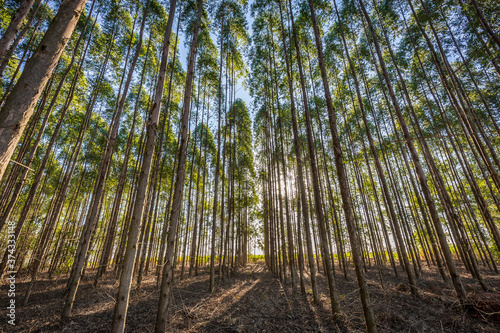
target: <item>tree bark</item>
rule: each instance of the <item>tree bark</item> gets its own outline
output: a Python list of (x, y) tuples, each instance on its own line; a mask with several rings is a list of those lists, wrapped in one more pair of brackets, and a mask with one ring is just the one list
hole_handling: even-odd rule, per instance
[(18, 30), (20, 29), (25, 18), (28, 14), (35, 0), (22, 0), (18, 9), (13, 16), (11, 21), (9, 25), (0, 39), (0, 61), (3, 61), (4, 56), (12, 42), (17, 34)]

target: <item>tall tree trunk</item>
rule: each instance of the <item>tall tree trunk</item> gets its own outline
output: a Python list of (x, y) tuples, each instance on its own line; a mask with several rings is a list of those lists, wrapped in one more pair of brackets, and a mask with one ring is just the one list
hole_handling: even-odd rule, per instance
[(336, 5), (336, 0), (334, 3), (340, 27), (341, 34), (345, 51), (354, 82), (358, 102), (361, 113), (366, 135), (368, 139), (369, 145), (374, 161), (376, 171), (380, 181), (383, 192), (383, 198), (389, 210), (390, 217), (392, 221), (396, 235), (400, 248), (404, 265), (410, 285), (412, 294), (417, 295), (418, 293), (415, 278), (412, 272), (406, 251), (400, 227), (396, 215), (392, 199), (391, 198), (385, 175), (376, 150), (363, 103), (362, 97), (360, 92), (358, 78), (348, 50), (344, 35), (342, 22)]
[(42, 0), (37, 0), (37, 1), (32, 8), (31, 12), (25, 25), (21, 31), (16, 37), (6, 52), (2, 55), (0, 55), (0, 81), (3, 76), (4, 71), (16, 49), (19, 44), (23, 39), (30, 28), (39, 9), (42, 3)]
[(484, 16), (483, 12), (479, 6), (476, 0), (470, 0), (471, 3), (481, 24), (483, 27), (495, 42), (500, 49), (500, 38), (497, 33), (494, 32), (491, 26)]
[[(316, 155), (315, 150), (316, 150), (312, 131), (312, 124), (305, 84), (305, 80), (302, 67), (299, 45), (294, 20), (293, 11), (290, 2), (290, 16), (297, 60), (302, 93), (303, 104), (305, 116), (306, 135), (308, 148), (314, 199), (314, 204), (317, 222), (319, 230), (320, 242), (325, 268), (325, 273), (327, 277), (332, 310), (335, 317), (340, 314), (340, 309), (336, 298), (334, 277), (328, 242), (323, 208), (320, 190), (319, 179), (319, 173), (317, 167)], [(310, 4), (312, 13), (312, 1)], [(316, 23), (313, 17), (313, 24)]]
[(456, 268), (455, 262), (445, 236), (442, 224), (439, 220), (437, 209), (431, 195), (429, 187), (422, 167), (411, 137), (401, 111), (398, 101), (397, 101), (381, 51), (377, 36), (369, 16), (362, 0), (358, 0), (363, 14), (367, 23), (375, 48), (384, 79), (386, 83), (396, 114), (399, 123), (404, 137), (414, 163), (415, 170), (421, 185), (424, 195), (436, 232), (439, 241), (444, 255), (449, 272), (459, 299), (462, 303), (466, 298), (465, 290)]
[[(146, 17), (146, 12), (143, 18), (135, 53), (129, 68), (123, 91), (118, 101), (111, 125), (108, 132), (106, 145), (102, 157), (96, 181), (94, 186), (92, 198), (87, 215), (74, 262), (71, 276), (68, 282), (68, 292), (62, 312), (62, 317), (66, 318), (71, 315), (71, 311), (76, 294), (85, 265), (88, 251), (100, 213), (102, 204), (104, 190), (112, 159), (118, 137), (118, 132), (122, 113), (136, 64), (141, 50), (143, 34)], [(125, 69), (123, 75), (125, 78)]]
[(2, 61), (9, 47), (17, 34), (18, 30), (20, 29), (25, 18), (28, 14), (35, 0), (22, 0), (18, 9), (14, 15), (13, 15), (12, 19), (7, 28), (0, 39), (0, 61)]
[(306, 189), (304, 182), (304, 176), (302, 160), (302, 154), (299, 142), (299, 138), (296, 112), (295, 107), (293, 81), (291, 73), (291, 67), (286, 46), (285, 31), (283, 21), (282, 4), (281, 0), (279, 0), (280, 19), (281, 25), (283, 49), (283, 55), (285, 59), (289, 92), (290, 98), (292, 122), (293, 136), (294, 150), (296, 158), (299, 188), (300, 198), (306, 236), (307, 254), (310, 270), (310, 274), (312, 287), (313, 299), (315, 303), (319, 303), (318, 292), (316, 282), (316, 270), (312, 250), (312, 244), (310, 230), (309, 215), (307, 205)]
[[(21, 189), (27, 177), (27, 172), (33, 161), (36, 152), (44, 133), (47, 123), (55, 105), (57, 99), (65, 81), (74, 64), (80, 44), (84, 39), (85, 31), (90, 19), (95, 1), (94, 1), (81, 34), (78, 39), (73, 52), (71, 60), (59, 83), (37, 134), (35, 141), (32, 146), (30, 153), (25, 164), (28, 168), (24, 168), (23, 173), (15, 188), (10, 201), (0, 220), (0, 231), (9, 217), (14, 205), (17, 201)], [(74, 96), (75, 89), (79, 78), (82, 72), (83, 63), (89, 47), (96, 21), (94, 23), (91, 29), (87, 44), (84, 50), (71, 84), (66, 100), (60, 113), (58, 121), (48, 145), (45, 151), (45, 157), (37, 173), (36, 179), (29, 194), (34, 194), (38, 187), (38, 183), (45, 170), (46, 163), (51, 152), (65, 116), (68, 111)], [(29, 207), (31, 204), (29, 198), (23, 207)], [(22, 215), (18, 223), (22, 225), (25, 222)], [(42, 100), (42, 104), (45, 104), (45, 100)]]
[(352, 210), (352, 205), (347, 182), (348, 178), (346, 172), (342, 154), (339, 136), (337, 130), (336, 117), (331, 97), (330, 90), (323, 53), (323, 48), (313, 4), (311, 0), (309, 0), (309, 4), (317, 49), (320, 68), (327, 106), (328, 113), (337, 174), (342, 197), (343, 207), (351, 245), (352, 252), (358, 283), (359, 290), (364, 312), (366, 327), (368, 332), (376, 332), (377, 330), (373, 313), (371, 306), (369, 293), (366, 282), (366, 278), (361, 270), (361, 258), (358, 246), (358, 238), (354, 223), (354, 218)]
[(197, 19), (192, 36), (192, 40), (189, 52), (189, 58), (184, 96), (183, 103), (184, 101), (181, 117), (181, 136), (180, 147), (178, 155), (179, 163), (177, 171), (173, 199), (172, 211), (169, 226), (169, 232), (167, 242), (167, 248), (163, 273), (163, 277), (160, 292), (160, 297), (157, 317), (155, 329), (156, 332), (165, 332), (166, 327), (167, 311), (170, 302), (173, 273), (172, 263), (175, 245), (175, 241), (181, 208), (184, 184), (187, 155), (188, 137), (188, 127), (192, 85), (199, 32), (201, 24), (201, 20), (203, 9), (203, 0), (198, 0), (197, 5)]

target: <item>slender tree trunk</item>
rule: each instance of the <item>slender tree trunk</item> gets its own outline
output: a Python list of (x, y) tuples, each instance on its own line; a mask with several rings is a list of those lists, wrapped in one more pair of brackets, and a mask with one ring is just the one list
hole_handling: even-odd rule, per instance
[(347, 177), (341, 149), (339, 136), (337, 130), (336, 117), (333, 107), (323, 54), (323, 49), (315, 14), (313, 3), (309, 0), (309, 4), (315, 37), (321, 74), (324, 88), (327, 105), (333, 147), (336, 166), (337, 176), (340, 187), (345, 217), (351, 244), (352, 253), (354, 261), (360, 295), (362, 301), (367, 331), (372, 332), (376, 332), (377, 330), (373, 313), (371, 306), (369, 294), (366, 283), (366, 279), (361, 269), (361, 258), (358, 246), (358, 239), (354, 224), (351, 200), (347, 183)]
[(192, 85), (199, 32), (201, 24), (201, 18), (203, 10), (203, 0), (198, 0), (197, 5), (197, 20), (193, 32), (191, 44), (189, 52), (189, 58), (185, 89), (184, 94), (184, 102), (181, 117), (181, 134), (180, 147), (178, 155), (179, 163), (177, 170), (173, 199), (172, 212), (170, 219), (164, 270), (163, 271), (163, 277), (160, 292), (160, 297), (157, 317), (155, 329), (156, 332), (165, 332), (166, 327), (167, 311), (170, 302), (173, 273), (172, 262), (179, 219), (183, 193), (185, 174), (187, 156), (188, 136), (188, 125)]
[(412, 157), (418, 178), (421, 184), (422, 189), (436, 232), (439, 241), (444, 255), (449, 272), (459, 299), (462, 303), (466, 298), (465, 290), (456, 268), (455, 262), (445, 236), (442, 224), (439, 220), (437, 209), (431, 195), (429, 187), (422, 167), (420, 163), (420, 159), (413, 144), (413, 142), (402, 114), (398, 101), (397, 101), (381, 51), (376, 33), (373, 26), (370, 18), (365, 8), (362, 0), (358, 0), (363, 14), (365, 18), (369, 28), (383, 74), (396, 114), (399, 123), (409, 150)]
[[(76, 294), (85, 265), (88, 251), (100, 213), (102, 204), (104, 190), (112, 159), (118, 137), (118, 131), (129, 87), (132, 80), (134, 69), (138, 59), (142, 45), (142, 40), (146, 15), (144, 15), (140, 31), (139, 38), (134, 56), (129, 68), (128, 74), (122, 94), (119, 99), (107, 137), (107, 143), (102, 156), (102, 160), (100, 164), (97, 179), (95, 183), (91, 203), (87, 215), (82, 235), (81, 236), (70, 279), (68, 281), (68, 292), (62, 312), (62, 318), (66, 318), (71, 315), (71, 311)], [(123, 75), (125, 77), (125, 70)]]
[(2, 61), (9, 47), (17, 34), (18, 30), (20, 29), (25, 18), (28, 14), (35, 0), (22, 0), (18, 9), (14, 15), (13, 15), (12, 19), (7, 28), (0, 39), (0, 61)]
[(483, 12), (479, 6), (476, 0), (469, 0), (472, 5), (480, 22), (483, 27), (495, 42), (500, 49), (500, 38), (497, 33), (494, 32), (491, 26), (484, 16)]
[(4, 71), (8, 64), (18, 45), (23, 39), (30, 28), (40, 7), (42, 3), (42, 0), (38, 0), (33, 6), (27, 21), (25, 25), (21, 31), (16, 37), (6, 52), (2, 55), (0, 55), (0, 81), (3, 76)]
[(0, 111), (0, 178), (1, 180), (19, 140), (32, 114), (36, 104), (60, 57), (75, 28), (87, 0), (66, 0), (61, 5), (56, 15), (51, 23), (33, 56), (28, 60), (21, 75), (13, 89), (7, 98), (4, 105)]
[(304, 176), (302, 160), (302, 154), (299, 142), (299, 138), (296, 112), (295, 107), (293, 81), (291, 74), (291, 70), (287, 51), (285, 35), (285, 30), (283, 22), (282, 7), (282, 2), (280, 0), (279, 3), (281, 27), (282, 33), (283, 51), (283, 55), (285, 59), (289, 91), (291, 107), (292, 122), (294, 149), (296, 158), (300, 198), (306, 236), (307, 253), (310, 270), (310, 274), (312, 287), (313, 299), (315, 303), (319, 303), (318, 292), (316, 282), (316, 270), (312, 250), (312, 245), (310, 231), (309, 215), (307, 205), (306, 190), (304, 182)]

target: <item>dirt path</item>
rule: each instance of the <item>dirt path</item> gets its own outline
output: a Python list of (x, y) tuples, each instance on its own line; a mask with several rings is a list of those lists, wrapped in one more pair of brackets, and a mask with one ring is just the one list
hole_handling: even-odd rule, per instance
[[(202, 301), (201, 307), (206, 307), (212, 311), (202, 311), (194, 318), (198, 320), (196, 325), (201, 331), (212, 332), (287, 332), (330, 331), (334, 329), (332, 322), (325, 319), (330, 315), (325, 310), (318, 314), (318, 309), (312, 308), (305, 296), (294, 295), (290, 294), (291, 290), (285, 290), (279, 280), (272, 275), (262, 264), (252, 264), (233, 281), (222, 284), (219, 292), (208, 300)], [(177, 292), (181, 295), (187, 291), (180, 288)]]
[[(169, 310), (170, 315), (169, 332), (297, 332), (316, 331), (326, 332), (334, 330), (332, 322), (326, 319), (330, 314), (326, 311), (314, 309), (304, 296), (290, 297), (281, 284), (267, 269), (263, 263), (251, 263), (234, 277), (224, 279), (217, 287), (213, 294), (208, 293), (208, 271), (202, 270), (198, 276), (188, 277), (177, 283), (174, 293), (173, 303)], [(110, 328), (117, 285), (109, 275), (97, 289), (92, 286), (92, 274), (84, 280), (78, 292), (71, 320), (60, 322), (59, 316), (63, 303), (63, 289), (66, 279), (43, 279), (37, 282), (28, 306), (17, 309), (17, 327), (8, 326), (2, 321), (2, 330), (10, 332), (107, 332)], [(158, 296), (155, 279), (151, 276), (144, 280), (141, 290), (132, 294), (127, 323), (127, 332), (146, 332), (153, 331), (157, 308)], [(20, 303), (27, 281), (18, 283), (18, 301)]]
[[(342, 321), (334, 321), (331, 314), (327, 286), (324, 276), (319, 275), (320, 304), (314, 306), (309, 290), (306, 296), (292, 290), (290, 284), (283, 286), (277, 278), (271, 274), (262, 262), (252, 263), (232, 277), (224, 279), (212, 294), (208, 293), (208, 269), (201, 269), (198, 276), (187, 276), (175, 285), (172, 305), (169, 309), (170, 317), (168, 332), (364, 332), (364, 322), (354, 276), (347, 280), (337, 276), (337, 292), (344, 315)], [(389, 270), (384, 275), (384, 289), (378, 282), (376, 270), (372, 267), (367, 273), (372, 300), (378, 326), (381, 332), (497, 332), (500, 327), (500, 321), (475, 313), (463, 313), (454, 300), (451, 290), (439, 281), (439, 276), (434, 272), (428, 272), (419, 284), (422, 296), (418, 299), (411, 296), (402, 278), (396, 279)], [(29, 306), (17, 309), (17, 327), (6, 326), (2, 317), (0, 330), (10, 332), (106, 332), (110, 329), (116, 292), (118, 285), (112, 276), (108, 274), (99, 288), (92, 287), (93, 275), (91, 271), (79, 289), (71, 319), (63, 322), (58, 318), (64, 302), (62, 294), (66, 278), (37, 281)], [(158, 300), (158, 290), (155, 277), (151, 275), (144, 280), (141, 290), (132, 292), (127, 323), (127, 332), (150, 332), (154, 330)], [(496, 305), (499, 293), (479, 293), (481, 299), (488, 299)], [(21, 301), (27, 282), (18, 283), (18, 302)], [(500, 282), (497, 276), (491, 276), (493, 287), (498, 289)], [(465, 279), (466, 283), (475, 290), (479, 290), (472, 279)], [(0, 307), (4, 308), (4, 300), (0, 298)]]

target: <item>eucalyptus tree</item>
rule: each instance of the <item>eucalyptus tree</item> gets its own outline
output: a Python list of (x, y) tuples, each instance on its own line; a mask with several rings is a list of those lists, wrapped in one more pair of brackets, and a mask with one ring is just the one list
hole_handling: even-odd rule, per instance
[[(3, 211), (0, 221), (0, 231), (8, 219), (17, 201), (24, 183), (27, 180), (29, 168), (33, 162), (38, 148), (42, 139), (50, 117), (55, 107), (56, 102), (67, 77), (72, 70), (80, 50), (81, 52), (77, 65), (66, 100), (59, 115), (59, 120), (52, 134), (51, 139), (45, 151), (45, 156), (42, 163), (37, 172), (37, 175), (30, 190), (30, 193), (25, 203), (18, 222), (19, 230), (21, 229), (26, 218), (27, 211), (31, 207), (32, 201), (40, 183), (41, 178), (45, 171), (45, 167), (60, 129), (65, 116), (69, 109), (74, 97), (76, 88), (81, 79), (83, 67), (87, 52), (91, 43), (96, 20), (94, 20), (89, 32), (86, 31), (89, 24), (92, 20), (91, 15), (95, 2), (93, 2), (89, 14), (85, 20), (84, 26), (77, 40), (69, 63), (61, 78), (53, 96), (40, 126), (34, 142), (31, 147), (30, 151), (24, 162), (23, 172), (19, 178), (16, 185), (11, 194), (9, 202)], [(13, 168), (9, 176), (16, 178), (17, 174)], [(87, 43), (81, 51), (79, 45), (83, 43)], [(41, 103), (40, 109), (43, 109), (45, 103)]]
[[(202, 224), (205, 198), (205, 183), (208, 165), (207, 164), (207, 153), (210, 153), (212, 160), (215, 155), (215, 148), (213, 145), (213, 138), (208, 126), (208, 122), (210, 110), (207, 110), (207, 119), (206, 123), (202, 118), (202, 123), (195, 129), (200, 134), (195, 136), (195, 140), (199, 137), (199, 148), (200, 154), (198, 162), (198, 166), (203, 162), (203, 175), (201, 205), (200, 224), (197, 220), (198, 215), (198, 199), (200, 187), (200, 169), (198, 168), (198, 175), (196, 181), (196, 192), (195, 215), (191, 242), (191, 246), (189, 258), (190, 262), (189, 275), (191, 275), (195, 266), (197, 244), (198, 226)], [(209, 100), (216, 96), (217, 74), (218, 67), (217, 60), (217, 49), (211, 38), (208, 30), (202, 30), (200, 33), (197, 59), (198, 63), (198, 72), (200, 76), (201, 84), (198, 89), (203, 91), (202, 112), (205, 112), (205, 100)], [(203, 158), (201, 155), (203, 151)], [(210, 108), (208, 104), (207, 108)]]
[[(411, 292), (418, 297), (418, 281), (428, 279), (424, 265), (438, 269), (446, 286), (450, 275), (459, 301), (466, 306), (467, 294), (458, 272), (472, 275), (486, 291), (489, 287), (487, 269), (498, 273), (500, 239), (497, 217), (500, 211), (499, 107), (498, 4), (490, 2), (396, 1), (299, 1), (235, 0), (168, 2), (169, 13), (159, 1), (116, 0), (109, 2), (92, 1), (85, 11), (83, 1), (45, 2), (38, 0), (22, 0), (1, 10), (0, 69), (3, 78), (0, 123), (12, 120), (18, 127), (8, 129), (0, 154), (10, 165), (1, 169), (0, 228), (8, 223), (10, 230), (1, 230), (0, 243), (9, 244), (15, 221), (16, 267), (7, 267), (29, 275), (25, 304), (42, 272), (52, 276), (70, 273), (62, 318), (69, 316), (83, 274), (92, 275), (96, 287), (111, 265), (119, 282), (111, 331), (124, 332), (134, 276), (137, 290), (144, 284), (150, 267), (154, 265), (159, 299), (155, 331), (164, 332), (175, 286), (174, 270), (180, 264), (180, 278), (205, 270), (210, 293), (245, 266), (252, 237), (259, 231), (266, 265), (285, 290), (295, 291), (297, 272), (303, 295), (309, 283), (313, 302), (321, 305), (320, 285), (328, 287), (334, 321), (341, 310), (336, 297), (337, 267), (348, 280), (353, 262), (367, 331), (377, 331), (366, 275), (378, 276), (381, 288), (387, 288), (386, 269), (394, 273), (396, 282), (408, 280)], [(188, 45), (187, 72), (183, 71), (179, 48), (181, 26)], [(247, 105), (240, 97), (241, 86), (248, 89), (253, 101)], [(8, 247), (0, 264), (1, 272), (10, 264)], [(20, 84), (30, 84), (25, 100), (20, 98)], [(252, 19), (251, 42), (246, 14), (250, 8)], [(399, 276), (398, 260), (407, 276)], [(79, 17), (68, 18), (75, 9)]]
[[(345, 38), (343, 25), (335, 0), (334, 3), (335, 10), (338, 21), (340, 33), (346, 56), (354, 83), (357, 98), (363, 121), (365, 132), (367, 136), (370, 148), (374, 161), (376, 171), (380, 181), (383, 192), (383, 197), (389, 211), (390, 217), (392, 221), (400, 249), (400, 251), (410, 284), (411, 288), (413, 294), (417, 295), (416, 282), (413, 274), (411, 270), (407, 252), (406, 251), (401, 230), (398, 224), (393, 202), (390, 195), (385, 175), (377, 153), (364, 106), (358, 79)], [(312, 6), (310, 11), (313, 11)]]
[[(217, 139), (217, 154), (214, 179), (214, 195), (212, 217), (212, 222), (210, 272), (210, 284), (209, 288), (212, 293), (214, 288), (215, 278), (215, 257), (216, 253), (215, 244), (217, 227), (216, 227), (218, 204), (220, 169), (221, 147), (221, 126), (223, 101), (222, 80), (222, 75), (224, 66), (223, 62), (226, 58), (226, 73), (230, 65), (230, 59), (233, 71), (241, 66), (241, 61), (240, 48), (245, 46), (248, 42), (248, 35), (246, 29), (246, 21), (244, 15), (244, 10), (246, 6), (246, 1), (221, 0), (220, 4), (216, 8), (214, 24), (219, 28), (219, 45), (220, 49), (218, 89), (218, 116)], [(223, 210), (221, 210), (221, 232), (223, 229)], [(224, 102), (227, 103), (228, 96), (224, 93)], [(239, 65), (236, 61), (236, 69), (234, 62), (239, 59)], [(228, 87), (226, 85), (226, 93)]]
[[(17, 35), (8, 48), (0, 57), (0, 78), (3, 78), (3, 74), (16, 50), (31, 28), (35, 18), (39, 17), (36, 24), (38, 26), (43, 19), (44, 12), (39, 10), (42, 5), (42, 0), (38, 0), (31, 5), (31, 9), (29, 14), (27, 20), (22, 29)], [(23, 9), (21, 5), (17, 12), (25, 10), (27, 6)], [(6, 37), (5, 44), (10, 43), (6, 40), (13, 37)], [(22, 3), (29, 5), (27, 2), (32, 0), (27, 0)], [(21, 16), (25, 13), (21, 13), (20, 17)]]
[(0, 39), (0, 61), (3, 61), (6, 54), (7, 50), (13, 41), (18, 31), (21, 27), (24, 20), (28, 14), (35, 1), (36, 0), (24, 0), (20, 3), (19, 7), (13, 16), (7, 28)]
[(35, 106), (57, 63), (63, 52), (66, 45), (70, 38), (83, 10), (87, 0), (67, 0), (62, 3), (57, 13), (46, 32), (37, 49), (27, 62), (19, 79), (7, 98), (0, 112), (0, 179), (2, 178), (22, 134), (33, 113)]
[[(242, 213), (246, 219), (247, 210), (253, 200), (253, 184), (252, 180), (255, 174), (253, 159), (253, 152), (251, 126), (251, 122), (249, 114), (245, 104), (241, 99), (236, 99), (229, 112), (228, 117), (234, 128), (235, 133), (234, 144), (234, 164), (235, 180), (237, 183), (238, 192), (234, 196), (238, 198), (235, 204), (239, 211), (239, 217)], [(244, 239), (248, 233), (245, 219), (242, 225), (238, 225), (239, 234), (238, 241), (240, 245), (240, 250), (237, 254), (239, 261), (235, 265), (242, 265), (244, 261), (242, 250), (246, 245)]]
[[(146, 53), (143, 60), (142, 68), (138, 85), (132, 89), (132, 93), (131, 95), (135, 93), (135, 104), (130, 127), (127, 126), (129, 131), (127, 138), (125, 151), (116, 189), (116, 194), (113, 203), (111, 214), (108, 225), (105, 242), (103, 246), (103, 250), (101, 255), (100, 264), (95, 279), (95, 285), (97, 285), (98, 281), (102, 275), (106, 272), (107, 266), (111, 256), (111, 252), (116, 231), (121, 202), (126, 183), (128, 179), (127, 175), (129, 168), (129, 161), (132, 157), (131, 155), (135, 133), (136, 124), (140, 122), (138, 114), (139, 112), (139, 108), (148, 106), (147, 98), (143, 98), (144, 94), (144, 86), (145, 77), (148, 67), (148, 59), (152, 50), (151, 49), (155, 47), (152, 45), (153, 36), (150, 35), (146, 49)], [(128, 219), (125, 219), (123, 227), (128, 223)], [(141, 101), (146, 104), (141, 105)], [(132, 197), (128, 199), (132, 202)]]
[[(176, 173), (176, 178), (172, 203), (172, 210), (169, 223), (169, 232), (167, 240), (167, 246), (164, 267), (162, 274), (162, 281), (160, 291), (160, 297), (157, 317), (155, 329), (156, 332), (164, 332), (166, 327), (166, 311), (170, 302), (172, 283), (172, 263), (174, 252), (174, 246), (180, 214), (184, 183), (187, 156), (189, 115), (195, 64), (195, 60), (197, 52), (199, 32), (202, 24), (202, 14), (204, 13), (203, 0), (198, 0), (197, 3), (188, 3), (186, 8), (188, 11), (191, 4), (192, 10), (196, 9), (196, 19), (191, 22), (189, 31), (193, 33), (189, 53), (189, 58), (183, 102), (183, 108), (181, 114), (181, 125), (178, 158), (179, 162)], [(168, 18), (173, 18), (175, 6)], [(160, 93), (159, 99), (163, 95)]]
[[(132, 81), (134, 70), (141, 51), (143, 34), (146, 21), (147, 11), (147, 6), (143, 9), (144, 13), (142, 20), (138, 39), (135, 52), (126, 75), (126, 70), (123, 71), (122, 80), (125, 79), (123, 89), (118, 96), (115, 110), (112, 117), (111, 124), (107, 134), (107, 142), (99, 168), (97, 179), (95, 183), (91, 202), (87, 214), (83, 231), (80, 238), (79, 244), (70, 278), (68, 282), (68, 292), (63, 310), (62, 317), (69, 317), (80, 281), (94, 229), (98, 221), (100, 213), (106, 181), (108, 177), (115, 147), (121, 118), (129, 88)], [(112, 12), (115, 16), (118, 21), (118, 15), (122, 13), (120, 3), (116, 3), (116, 8)]]
[[(280, 1), (278, 5), (281, 33), (281, 49), (283, 53), (282, 57), (285, 59), (286, 76), (288, 85), (288, 90), (290, 105), (291, 120), (293, 133), (293, 143), (297, 170), (298, 188), (300, 196), (300, 205), (302, 213), (302, 217), (304, 222), (304, 229), (306, 234), (307, 254), (309, 265), (313, 297), (314, 302), (318, 303), (318, 294), (316, 280), (316, 268), (314, 263), (311, 230), (305, 184), (304, 178), (302, 149), (299, 142), (299, 132), (296, 107), (294, 85), (292, 74), (293, 58), (288, 51), (288, 45), (293, 45), (291, 40), (287, 42), (287, 30), (284, 24), (287, 12), (287, 7)], [(295, 56), (297, 57), (297, 48)], [(300, 257), (299, 262), (303, 259)], [(333, 280), (328, 280), (333, 283)], [(293, 38), (289, 36), (290, 40)]]
[(370, 17), (367, 12), (363, 2), (360, 0), (359, 5), (366, 21), (374, 44), (377, 56), (382, 73), (384, 79), (400, 126), (408, 148), (410, 152), (418, 178), (420, 182), (427, 205), (444, 255), (449, 272), (455, 287), (455, 289), (460, 300), (466, 299), (465, 291), (460, 278), (457, 272), (455, 263), (444, 233), (442, 228), (442, 224), (439, 220), (438, 214), (435, 203), (431, 195), (427, 181), (418, 155), (409, 132), (407, 124), (403, 117), (401, 110), (400, 104), (396, 97), (393, 86), (388, 73), (385, 61), (383, 57), (379, 42)]
[[(123, 332), (125, 328), (125, 323), (128, 307), (131, 283), (133, 270), (136, 258), (136, 252), (138, 232), (143, 212), (145, 196), (147, 191), (151, 167), (157, 136), (157, 132), (164, 87), (167, 71), (168, 59), (170, 48), (171, 33), (175, 14), (176, 4), (176, 0), (170, 2), (170, 8), (162, 48), (161, 61), (159, 69), (158, 81), (156, 85), (155, 98), (147, 121), (145, 146), (144, 153), (138, 185), (138, 190), (136, 194), (136, 200), (128, 233), (128, 239), (118, 293), (117, 301), (115, 308), (112, 330), (114, 332)], [(138, 55), (142, 43), (138, 42), (139, 47), (137, 53)], [(147, 6), (145, 7), (144, 21), (147, 13)], [(190, 88), (191, 83), (188, 78), (187, 85)], [(141, 26), (141, 36), (142, 38), (143, 26)], [(189, 101), (186, 108), (189, 110)], [(197, 42), (194, 37), (194, 45)]]

